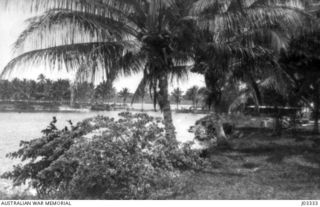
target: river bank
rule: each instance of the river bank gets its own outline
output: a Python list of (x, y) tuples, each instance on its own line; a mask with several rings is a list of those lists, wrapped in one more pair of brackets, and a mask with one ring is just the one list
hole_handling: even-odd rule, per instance
[[(102, 103), (98, 104), (98, 103), (93, 104), (83, 103), (79, 103), (72, 107), (70, 105), (63, 102), (31, 101), (0, 101), (0, 112), (5, 113), (5, 112), (32, 113), (51, 113), (49, 112), (56, 113), (76, 113), (80, 112), (101, 111), (121, 111), (144, 112), (146, 113), (151, 112), (156, 112), (160, 109), (155, 109), (152, 104), (146, 104), (142, 105), (139, 103), (128, 104), (116, 103)], [(172, 105), (172, 110), (177, 113), (181, 113), (185, 114), (189, 113), (194, 114), (208, 114), (210, 111), (199, 109), (193, 109), (191, 105), (182, 105), (178, 108), (174, 105)]]

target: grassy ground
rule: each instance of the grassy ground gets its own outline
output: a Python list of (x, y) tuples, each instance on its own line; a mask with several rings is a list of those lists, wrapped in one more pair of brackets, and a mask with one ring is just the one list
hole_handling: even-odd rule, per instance
[(296, 199), (301, 200), (320, 199), (320, 142), (320, 137), (314, 136), (305, 132), (300, 132), (294, 136), (289, 132), (280, 137), (271, 136), (271, 132), (267, 130), (261, 130), (247, 129), (243, 130), (246, 136), (231, 141), (231, 149), (219, 150), (214, 151), (208, 159), (210, 164), (207, 168), (200, 172), (196, 172), (190, 180), (189, 186), (192, 190), (182, 196), (178, 196), (174, 199), (248, 199), (252, 200), (261, 199)]
[[(194, 173), (188, 181), (187, 191), (180, 195), (165, 199), (179, 199), (224, 200), (242, 199), (251, 200), (261, 199), (320, 200), (320, 136), (315, 136), (305, 132), (299, 132), (296, 136), (289, 132), (280, 137), (271, 136), (271, 131), (258, 129), (243, 129), (244, 136), (230, 141), (231, 148), (222, 150), (222, 149), (213, 151), (208, 158), (208, 166), (202, 170)], [(10, 196), (0, 192), (0, 199), (33, 199), (32, 196), (25, 194)]]

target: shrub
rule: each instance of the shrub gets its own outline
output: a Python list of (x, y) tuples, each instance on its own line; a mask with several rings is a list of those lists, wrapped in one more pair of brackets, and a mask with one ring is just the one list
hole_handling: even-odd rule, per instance
[[(210, 142), (208, 141), (216, 142), (216, 131), (215, 127), (216, 123), (214, 123), (215, 119), (211, 117), (213, 116), (212, 115), (208, 115), (196, 121), (195, 126), (188, 131), (195, 133), (195, 139), (201, 142)], [(223, 121), (222, 125), (225, 132), (227, 136), (231, 136), (234, 131), (235, 126), (234, 123), (233, 119), (232, 119), (228, 117), (223, 117)]]
[(12, 158), (19, 158), (27, 164), (15, 166), (13, 171), (5, 173), (1, 177), (13, 179), (15, 185), (20, 185), (27, 182), (36, 189), (40, 198), (81, 199), (131, 199), (164, 198), (179, 191), (185, 187), (185, 181), (189, 169), (199, 168), (202, 162), (196, 152), (191, 150), (190, 144), (169, 143), (165, 138), (162, 120), (142, 114), (121, 113), (118, 120), (100, 116), (82, 121), (75, 126), (70, 121), (70, 126), (58, 131), (55, 125), (57, 119), (53, 120), (48, 128), (44, 130), (41, 138), (32, 140), (28, 142), (21, 142), (21, 148), (16, 152), (7, 155)]

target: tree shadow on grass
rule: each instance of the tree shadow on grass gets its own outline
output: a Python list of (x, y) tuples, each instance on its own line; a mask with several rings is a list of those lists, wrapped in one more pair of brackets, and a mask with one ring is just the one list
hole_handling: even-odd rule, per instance
[(308, 133), (300, 134), (303, 140), (294, 140), (297, 138), (285, 133), (283, 137), (271, 137), (265, 134), (263, 134), (269, 131), (253, 133), (249, 130), (246, 133), (251, 135), (241, 138), (230, 140), (230, 148), (221, 149), (217, 148), (211, 150), (208, 159), (211, 166), (209, 169), (204, 169), (197, 171), (196, 176), (193, 180), (193, 185), (198, 191), (194, 194), (187, 195), (186, 198), (197, 199), (298, 199), (306, 200), (315, 199), (319, 199), (320, 191), (320, 147), (313, 141), (317, 139)]

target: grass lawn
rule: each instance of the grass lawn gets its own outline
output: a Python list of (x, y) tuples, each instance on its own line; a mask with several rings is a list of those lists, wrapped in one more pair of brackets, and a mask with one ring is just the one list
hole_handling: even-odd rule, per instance
[[(207, 159), (208, 163), (207, 166), (199, 171), (192, 173), (191, 177), (188, 177), (186, 190), (181, 191), (179, 195), (163, 199), (195, 200), (243, 200), (271, 199), (300, 200), (320, 200), (320, 136), (316, 136), (306, 132), (298, 132), (295, 136), (290, 132), (286, 132), (280, 137), (271, 136), (271, 130), (262, 129), (247, 129), (241, 129), (244, 135), (240, 138), (230, 140), (230, 149), (222, 149), (213, 151)], [(35, 197), (26, 194), (10, 196), (0, 192), (0, 199), (35, 199)]]
[(306, 132), (300, 132), (294, 136), (289, 132), (285, 133), (280, 137), (271, 136), (271, 131), (258, 129), (243, 129), (245, 137), (231, 140), (231, 149), (221, 150), (217, 150), (211, 153), (208, 159), (209, 165), (207, 168), (195, 173), (189, 181), (188, 186), (191, 190), (180, 196), (175, 197), (175, 199), (216, 199), (221, 200), (226, 199), (230, 200), (235, 199), (248, 199), (252, 200), (261, 199), (292, 199), (303, 200), (320, 199), (320, 141), (320, 137), (312, 135)]

